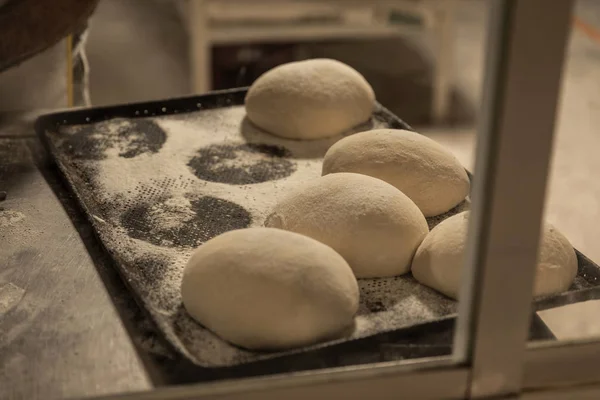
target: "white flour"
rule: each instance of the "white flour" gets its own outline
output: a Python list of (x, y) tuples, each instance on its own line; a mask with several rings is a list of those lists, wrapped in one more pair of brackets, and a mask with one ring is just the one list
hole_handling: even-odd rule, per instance
[(16, 224), (25, 219), (25, 215), (21, 212), (8, 210), (2, 210), (0, 213), (0, 227), (5, 228), (11, 227)]

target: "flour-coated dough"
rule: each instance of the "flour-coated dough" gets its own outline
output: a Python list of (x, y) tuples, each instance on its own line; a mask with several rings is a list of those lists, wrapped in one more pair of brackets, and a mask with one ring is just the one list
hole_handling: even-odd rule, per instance
[(359, 133), (340, 140), (330, 148), (325, 156), (322, 171), (323, 175), (340, 172), (354, 172), (379, 178), (393, 185), (413, 200), (426, 217), (438, 215), (448, 211), (463, 201), (470, 191), (470, 182), (465, 170), (453, 154), (436, 142), (420, 134), (404, 130), (378, 129)]
[(362, 75), (348, 65), (332, 59), (313, 59), (283, 64), (268, 71), (258, 78), (249, 89), (245, 101), (246, 112), (249, 120), (257, 126), (277, 136), (292, 139), (308, 140), (328, 137), (340, 134), (370, 119), (375, 105), (375, 96), (372, 88)]
[(266, 226), (289, 230), (306, 235), (328, 245), (344, 257), (358, 278), (391, 276), (403, 274), (409, 271), (413, 255), (428, 231), (427, 222), (417, 206), (404, 194), (392, 186), (378, 179), (359, 174), (341, 173), (325, 176), (298, 186), (276, 205), (266, 221)]
[(291, 348), (310, 344), (336, 336), (351, 326), (358, 307), (359, 294), (356, 279), (346, 261), (331, 248), (308, 237), (282, 230), (266, 228), (251, 228), (226, 232), (206, 242), (195, 251), (184, 270), (181, 291), (184, 305), (188, 313), (197, 321), (224, 339), (236, 345), (250, 349), (270, 350)]
[[(464, 258), (468, 225), (469, 212), (464, 212), (445, 219), (429, 233), (418, 249), (412, 263), (412, 274), (419, 282), (457, 300), (462, 277), (461, 274)], [(559, 293), (567, 290), (573, 282), (577, 273), (577, 260), (575, 252), (568, 240), (555, 228), (549, 224), (545, 224), (542, 234), (542, 239), (538, 257), (536, 275), (534, 283), (534, 296), (543, 296)]]

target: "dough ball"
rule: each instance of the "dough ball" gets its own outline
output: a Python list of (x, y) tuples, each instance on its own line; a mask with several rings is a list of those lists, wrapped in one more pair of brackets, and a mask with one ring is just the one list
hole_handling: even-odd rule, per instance
[(553, 226), (547, 223), (544, 227), (543, 235), (541, 245), (539, 250), (536, 271), (536, 278), (534, 282), (534, 296), (545, 296), (560, 293), (569, 289), (573, 282), (577, 274), (578, 268), (578, 263), (575, 251), (568, 239)]
[[(464, 261), (469, 212), (464, 212), (448, 218), (435, 227), (427, 236), (418, 249), (412, 263), (412, 274), (419, 282), (457, 300), (462, 277), (461, 272)], [(544, 296), (558, 293), (568, 290), (576, 277), (578, 266), (575, 251), (567, 239), (550, 224), (546, 224), (543, 229), (541, 245), (539, 251), (536, 276), (534, 283), (534, 296)]]
[(357, 283), (351, 269), (342, 257), (329, 247), (312, 239), (295, 233), (266, 228), (251, 228), (227, 232), (206, 242), (195, 251), (184, 270), (181, 292), (185, 308), (194, 319), (224, 339), (236, 345), (250, 349), (273, 350), (306, 345), (333, 337), (352, 325), (353, 317), (357, 310), (359, 295)]
[(420, 134), (404, 130), (379, 129), (358, 133), (340, 140), (329, 149), (325, 156), (322, 171), (323, 175), (341, 172), (353, 172), (371, 176), (386, 181), (400, 190), (415, 202), (426, 217), (438, 215), (448, 211), (463, 201), (470, 191), (470, 183), (467, 173), (458, 160), (447, 150), (436, 142)]
[(299, 186), (277, 205), (266, 221), (266, 226), (284, 229), (303, 234), (330, 246), (345, 258), (358, 278), (383, 277), (403, 274), (409, 271), (412, 258), (418, 246), (428, 232), (427, 222), (417, 206), (406, 196), (392, 186), (380, 180), (363, 175), (348, 173), (341, 173), (326, 176)]
[(375, 96), (372, 88), (362, 75), (348, 65), (332, 59), (313, 59), (309, 60), (289, 63), (274, 68), (260, 76), (249, 89), (245, 101), (247, 116), (255, 125), (275, 135), (291, 139), (307, 140), (324, 138), (340, 134), (370, 119), (375, 105)]

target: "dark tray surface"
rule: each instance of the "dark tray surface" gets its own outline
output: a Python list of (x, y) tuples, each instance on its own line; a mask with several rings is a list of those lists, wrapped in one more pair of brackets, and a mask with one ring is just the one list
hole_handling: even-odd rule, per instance
[[(36, 124), (36, 130), (55, 158), (71, 187), (79, 198), (90, 220), (102, 239), (97, 214), (90, 212), (80, 192), (84, 191), (89, 182), (76, 181), (72, 174), (72, 170), (58, 159), (57, 150), (49, 134), (79, 124), (87, 125), (92, 129), (84, 131), (86, 135), (94, 131), (94, 124), (116, 118), (123, 118), (137, 120), (141, 117), (182, 115), (184, 119), (187, 113), (218, 108), (226, 108), (243, 103), (245, 88), (230, 91), (216, 92), (209, 95), (129, 105), (88, 109), (47, 115), (40, 118)], [(347, 341), (332, 345), (323, 345), (315, 346), (308, 352), (301, 351), (270, 360), (254, 362), (245, 366), (270, 365), (280, 373), (283, 364), (299, 369), (316, 366), (301, 359), (318, 360), (317, 364), (323, 366), (332, 366), (342, 364), (341, 358), (352, 359), (354, 364), (359, 359), (369, 362), (394, 357), (407, 358), (446, 354), (449, 349), (449, 343), (441, 343), (435, 331), (446, 334), (451, 331), (445, 318), (432, 318), (439, 320), (415, 325), (425, 330), (420, 335), (424, 338), (430, 338), (432, 342), (422, 343), (414, 339), (414, 328), (409, 327), (389, 332), (383, 332), (368, 338)], [(537, 310), (598, 297), (597, 290), (592, 289), (598, 284), (599, 267), (578, 252), (579, 275), (573, 289), (567, 293), (535, 302)], [(147, 293), (132, 281), (132, 276), (123, 265), (122, 261), (113, 255), (115, 265), (132, 290), (134, 296), (150, 314), (153, 320), (160, 326), (160, 313), (148, 306)], [(375, 117), (385, 121), (389, 127), (401, 129), (411, 128), (384, 108), (380, 107), (375, 113)], [(172, 337), (166, 335), (168, 342), (181, 354), (185, 355), (179, 344), (173, 342)], [(548, 334), (539, 329), (534, 329), (535, 334), (532, 338), (547, 338)], [(402, 344), (402, 336), (413, 338), (411, 344)], [(381, 345), (387, 342), (385, 338), (393, 339), (394, 344)], [(232, 369), (245, 369), (243, 364)], [(77, 158), (77, 153), (71, 153), (71, 158)], [(130, 155), (126, 152), (132, 149), (126, 148), (125, 157)]]

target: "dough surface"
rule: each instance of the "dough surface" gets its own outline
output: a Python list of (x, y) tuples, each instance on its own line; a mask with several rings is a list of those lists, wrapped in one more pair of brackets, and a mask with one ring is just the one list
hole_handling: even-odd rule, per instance
[(284, 229), (303, 234), (328, 245), (344, 257), (358, 278), (395, 276), (406, 273), (410, 270), (411, 260), (418, 246), (428, 232), (427, 222), (418, 208), (409, 198), (392, 186), (380, 180), (364, 175), (348, 173), (340, 173), (325, 176), (299, 186), (280, 202), (276, 206), (265, 222), (266, 226)]
[(246, 112), (249, 120), (259, 127), (277, 136), (292, 139), (308, 140), (328, 137), (340, 134), (370, 119), (375, 105), (375, 96), (372, 88), (362, 75), (348, 65), (332, 59), (312, 59), (303, 61), (287, 63), (271, 69), (258, 78), (249, 89), (245, 101)]
[(359, 133), (347, 137), (334, 144), (325, 155), (322, 172), (323, 175), (341, 172), (354, 172), (381, 179), (396, 187), (413, 200), (426, 217), (438, 215), (448, 211), (463, 201), (470, 191), (470, 181), (465, 170), (453, 154), (436, 142), (420, 134), (404, 130), (378, 129)]
[[(462, 266), (464, 261), (469, 212), (464, 212), (448, 218), (435, 227), (426, 237), (417, 251), (412, 264), (412, 274), (419, 282), (436, 290), (453, 299), (457, 299), (460, 287)], [(545, 224), (542, 235), (542, 239), (538, 257), (536, 277), (534, 283), (534, 296), (543, 296), (560, 293), (567, 290), (573, 282), (577, 273), (578, 266), (575, 251), (567, 239), (550, 224)]]
[(338, 335), (351, 326), (358, 307), (359, 294), (357, 282), (349, 266), (340, 255), (325, 245), (305, 236), (276, 229), (262, 228), (250, 228), (227, 232), (206, 242), (195, 251), (184, 270), (181, 289), (184, 306), (189, 314), (197, 321), (224, 339), (236, 345), (250, 349), (270, 350), (291, 348), (315, 343)]

